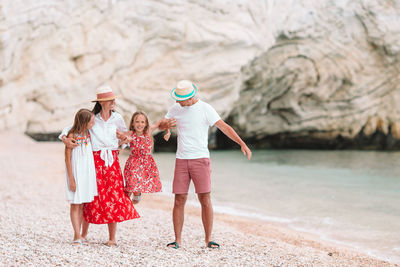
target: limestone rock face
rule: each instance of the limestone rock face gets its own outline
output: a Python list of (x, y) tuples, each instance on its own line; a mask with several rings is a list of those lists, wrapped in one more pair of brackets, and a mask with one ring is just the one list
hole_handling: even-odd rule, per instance
[[(301, 135), (310, 137), (332, 139), (338, 137), (353, 140), (361, 136), (367, 137), (379, 132), (386, 136), (390, 135), (394, 138), (398, 138), (397, 127), (400, 120), (400, 108), (398, 104), (400, 97), (400, 1), (340, 1), (344, 6), (336, 5), (329, 1), (314, 1), (314, 8), (300, 18), (306, 23), (292, 23), (292, 18), (285, 23), (273, 46), (256, 58), (242, 69), (240, 88), (240, 97), (230, 113), (231, 121), (241, 129), (241, 133), (248, 138), (262, 139), (270, 135), (283, 134)], [(301, 11), (293, 15), (301, 16)]]
[(179, 79), (191, 79), (198, 85), (200, 97), (214, 106), (223, 118), (227, 118), (243, 137), (249, 140), (263, 140), (269, 136), (298, 134), (329, 140), (338, 136), (352, 140), (361, 135), (367, 137), (379, 132), (386, 136), (399, 137), (400, 109), (397, 104), (400, 99), (400, 1), (378, 0), (345, 1), (241, 0), (237, 1), (155, 0), (142, 1), (136, 0), (127, 1), (107, 0), (95, 1), (5, 0), (0, 3), (0, 130), (13, 129), (34, 133), (54, 133), (72, 123), (75, 112), (82, 107), (91, 108), (97, 86), (110, 84), (120, 97), (117, 101), (117, 109), (128, 122), (131, 115), (137, 108), (146, 111), (152, 121), (162, 117), (173, 102), (168, 94)]
[(200, 97), (214, 104), (221, 114), (227, 114), (238, 96), (235, 85), (241, 67), (253, 59), (262, 46), (273, 42), (272, 34), (262, 34), (251, 12), (259, 8), (254, 3), (245, 1), (223, 1), (217, 0), (208, 2), (179, 0), (129, 1), (54, 1), (47, 0), (23, 1), (7, 0), (1, 2), (1, 40), (0, 129), (16, 128), (22, 131), (35, 132), (52, 132), (72, 123), (75, 112), (82, 107), (91, 108), (97, 86), (110, 84), (120, 96), (117, 102), (118, 109), (128, 121), (134, 111), (141, 109), (147, 112), (153, 121), (164, 115), (168, 108), (174, 102), (170, 98), (170, 91), (179, 79), (192, 79), (200, 89)]

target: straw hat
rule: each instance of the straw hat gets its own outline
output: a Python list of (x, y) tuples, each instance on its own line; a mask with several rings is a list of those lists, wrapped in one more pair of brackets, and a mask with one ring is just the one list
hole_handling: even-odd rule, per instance
[(191, 81), (187, 80), (182, 80), (178, 82), (176, 88), (174, 88), (171, 92), (171, 97), (175, 100), (179, 101), (183, 101), (191, 98), (195, 96), (197, 92), (197, 88)]
[(103, 101), (113, 100), (117, 98), (119, 96), (116, 96), (113, 92), (112, 88), (110, 86), (106, 85), (98, 88), (96, 92), (97, 96), (98, 97), (94, 100), (92, 100), (92, 102)]

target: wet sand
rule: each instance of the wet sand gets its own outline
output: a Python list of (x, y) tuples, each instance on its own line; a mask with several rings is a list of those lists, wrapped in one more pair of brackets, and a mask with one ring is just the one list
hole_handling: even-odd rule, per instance
[(255, 220), (220, 213), (216, 213), (214, 219), (213, 239), (221, 244), (221, 249), (209, 249), (205, 247), (199, 207), (190, 206), (186, 208), (182, 247), (177, 250), (165, 247), (167, 243), (174, 240), (171, 210), (173, 203), (173, 195), (145, 195), (139, 205), (135, 206), (142, 218), (118, 224), (117, 235), (118, 247), (109, 247), (102, 245), (108, 238), (107, 225), (90, 225), (88, 238), (91, 244), (80, 246), (72, 246), (73, 231), (69, 218), (69, 206), (65, 199), (64, 148), (61, 142), (38, 143), (21, 134), (3, 131), (0, 135), (0, 221), (2, 226), (0, 232), (0, 265), (11, 266), (31, 265), (50, 266), (62, 265), (75, 266), (99, 265), (103, 266), (128, 265), (159, 266), (297, 266), (397, 266), (359, 252), (354, 249), (323, 241), (316, 236), (295, 231), (282, 224)]

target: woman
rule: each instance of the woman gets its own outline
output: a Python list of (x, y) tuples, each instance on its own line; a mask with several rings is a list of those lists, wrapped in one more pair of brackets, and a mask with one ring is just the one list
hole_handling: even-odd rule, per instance
[[(95, 115), (95, 122), (90, 132), (96, 171), (96, 176), (98, 193), (93, 202), (85, 204), (83, 214), (85, 221), (82, 227), (82, 237), (86, 238), (89, 223), (100, 224), (108, 224), (109, 236), (109, 241), (104, 245), (111, 246), (116, 246), (116, 234), (117, 222), (138, 218), (140, 217), (133, 206), (131, 201), (128, 196), (124, 194), (123, 187), (123, 178), (119, 162), (118, 153), (118, 146), (117, 130), (124, 132), (128, 131), (121, 115), (114, 111), (116, 97), (109, 86), (105, 86), (98, 89), (96, 100), (91, 101), (96, 103), (92, 111)], [(60, 136), (67, 147), (74, 146), (74, 140), (65, 136), (66, 127)]]

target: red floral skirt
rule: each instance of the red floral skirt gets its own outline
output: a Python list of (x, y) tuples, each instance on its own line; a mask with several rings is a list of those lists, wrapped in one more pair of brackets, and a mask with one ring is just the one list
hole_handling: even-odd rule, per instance
[(140, 217), (128, 196), (123, 192), (123, 179), (118, 157), (118, 151), (112, 151), (114, 161), (111, 167), (106, 167), (104, 162), (100, 157), (100, 151), (94, 151), (93, 153), (95, 162), (98, 196), (95, 196), (93, 202), (84, 204), (83, 217), (87, 222), (95, 224), (105, 224), (117, 222), (138, 218)]

